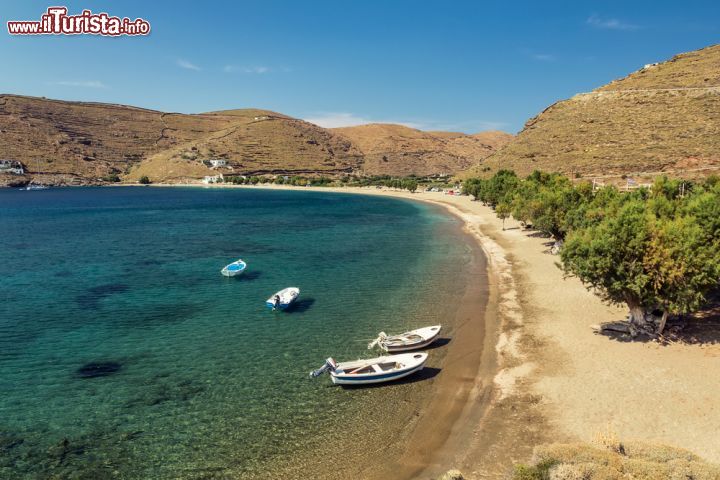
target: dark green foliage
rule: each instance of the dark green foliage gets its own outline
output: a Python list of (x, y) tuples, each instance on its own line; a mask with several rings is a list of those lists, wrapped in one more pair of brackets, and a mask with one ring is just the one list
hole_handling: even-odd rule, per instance
[(658, 310), (668, 313), (686, 313), (699, 308), (705, 300), (705, 294), (720, 283), (720, 182), (714, 177), (701, 184), (659, 177), (649, 189), (644, 188), (622, 193), (614, 187), (604, 187), (596, 191), (586, 182), (574, 184), (565, 176), (535, 171), (523, 181), (519, 179), (510, 171), (500, 171), (489, 180), (470, 179), (462, 186), (465, 192), (493, 207), (503, 222), (511, 214), (519, 221), (532, 224), (534, 228), (565, 242), (560, 252), (564, 271), (579, 278), (610, 303), (629, 305), (633, 322), (644, 323), (648, 311)]
[(102, 178), (103, 181), (107, 182), (116, 183), (121, 181), (121, 180), (118, 174), (109, 174), (103, 177)]
[(148, 176), (143, 176), (139, 179), (139, 183), (145, 185), (150, 184), (151, 182)]
[(550, 469), (558, 463), (555, 459), (546, 459), (532, 466), (522, 465), (517, 465), (513, 474), (512, 480), (550, 480)]

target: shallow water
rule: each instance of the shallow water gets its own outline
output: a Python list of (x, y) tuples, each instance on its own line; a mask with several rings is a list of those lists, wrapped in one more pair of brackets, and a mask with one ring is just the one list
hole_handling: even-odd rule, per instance
[[(456, 234), (459, 221), (426, 205), (386, 198), (326, 193), (235, 189), (129, 188), (61, 188), (42, 191), (0, 190), (0, 398), (0, 478), (29, 478), (52, 475), (86, 478), (196, 478), (259, 477), (276, 463), (299, 462), (305, 452), (354, 432), (372, 431), (393, 422), (381, 408), (424, 382), (410, 382), (381, 389), (345, 389), (330, 386), (328, 377), (310, 380), (307, 373), (331, 355), (340, 361), (370, 355), (365, 344), (381, 330), (391, 332), (444, 322), (450, 304), (458, 300), (461, 287), (459, 277), (471, 251)], [(289, 312), (271, 313), (263, 304), (272, 293), (290, 285), (302, 289), (297, 306)], [(220, 268), (239, 257), (249, 264), (244, 276), (232, 279), (220, 276)]]

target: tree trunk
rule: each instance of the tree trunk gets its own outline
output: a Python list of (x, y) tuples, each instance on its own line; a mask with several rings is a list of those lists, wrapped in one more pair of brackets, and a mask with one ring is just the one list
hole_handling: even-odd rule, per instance
[(666, 323), (668, 315), (668, 314), (667, 310), (664, 310), (662, 316), (658, 325), (656, 333), (659, 335), (663, 333)]
[(626, 302), (629, 308), (629, 319), (631, 334), (634, 338), (640, 331), (645, 332), (652, 332), (654, 329), (649, 326), (648, 319), (649, 314), (645, 308), (640, 305), (640, 302), (633, 298), (627, 298)]

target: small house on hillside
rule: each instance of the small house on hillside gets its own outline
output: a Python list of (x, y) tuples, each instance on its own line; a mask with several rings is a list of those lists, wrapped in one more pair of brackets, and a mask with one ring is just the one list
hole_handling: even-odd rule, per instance
[(223, 159), (212, 159), (208, 161), (212, 169), (213, 168), (217, 168), (227, 166), (227, 160)]
[(19, 175), (23, 175), (25, 172), (23, 165), (19, 161), (9, 160), (0, 160), (0, 173), (7, 173)]

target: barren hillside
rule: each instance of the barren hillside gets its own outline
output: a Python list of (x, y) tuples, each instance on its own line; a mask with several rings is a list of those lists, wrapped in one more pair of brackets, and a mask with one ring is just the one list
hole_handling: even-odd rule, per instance
[(720, 46), (716, 45), (677, 56), (667, 62), (648, 65), (626, 77), (587, 93), (579, 94), (568, 100), (557, 102), (527, 122), (523, 130), (514, 141), (487, 160), (475, 173), (491, 174), (501, 168), (512, 168), (524, 175), (535, 169), (564, 172), (573, 176), (608, 178), (630, 175), (641, 177), (664, 173), (694, 177), (716, 172), (720, 167)]
[[(228, 164), (223, 173), (317, 172), (331, 174), (356, 170), (362, 164), (359, 152), (349, 141), (315, 125), (272, 112), (249, 109), (191, 115), (161, 112), (120, 105), (60, 101), (3, 94), (0, 98), (0, 158), (21, 161), (28, 173), (26, 177), (42, 182), (61, 184), (84, 184), (97, 182), (102, 177), (113, 173), (133, 179), (139, 174), (148, 174), (155, 180), (174, 180), (190, 177), (196, 178), (210, 172), (201, 161), (210, 159), (226, 159)], [(6, 184), (13, 179), (3, 175)]]
[[(115, 174), (126, 181), (136, 181), (144, 175), (154, 181), (180, 182), (218, 173), (229, 175), (295, 174), (336, 176), (350, 173), (404, 175), (453, 174), (482, 160), (510, 136), (501, 132), (487, 132), (473, 136), (457, 133), (419, 131), (396, 125), (372, 125), (342, 129), (328, 129), (278, 113), (254, 109), (231, 110), (196, 114), (167, 113), (122, 105), (62, 101), (0, 94), (0, 158), (20, 162), (28, 174), (22, 176), (0, 173), (0, 185), (21, 184), (30, 181), (53, 184), (86, 184), (101, 183)], [(225, 160), (228, 164), (211, 170), (206, 163), (212, 159)]]
[(508, 142), (512, 135), (502, 132), (484, 132), (472, 135), (454, 132), (428, 132), (393, 124), (370, 124), (365, 125), (332, 129), (357, 145), (364, 157), (363, 173), (374, 175), (384, 174), (399, 175), (411, 174), (426, 175), (442, 173), (451, 174), (464, 170), (478, 163), (492, 153), (499, 147)]

